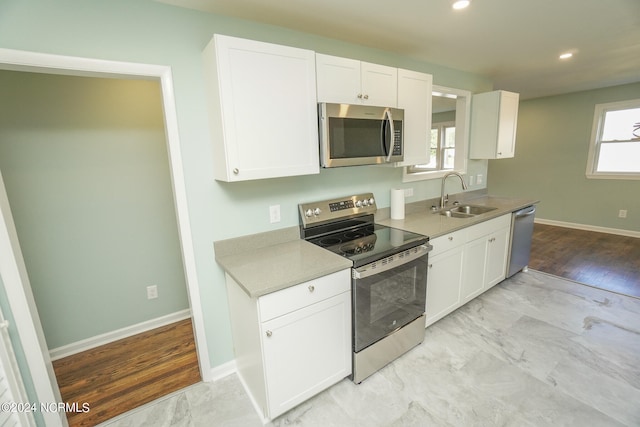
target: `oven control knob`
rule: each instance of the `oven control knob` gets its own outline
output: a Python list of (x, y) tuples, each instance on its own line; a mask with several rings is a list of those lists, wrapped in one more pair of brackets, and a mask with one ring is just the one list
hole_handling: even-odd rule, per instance
[(373, 198), (371, 198), (368, 200), (369, 204), (369, 205), (373, 206), (375, 202), (375, 199)]
[(361, 200), (357, 200), (355, 204), (358, 208), (362, 207), (362, 202)]
[(365, 206), (365, 207), (369, 205), (369, 201), (370, 200), (366, 199), (362, 201), (363, 206)]
[(315, 208), (313, 212), (313, 213), (315, 216), (319, 216), (321, 213), (322, 212), (320, 208)]
[(313, 210), (311, 209), (307, 209), (305, 212), (305, 216), (308, 217), (308, 218), (313, 216)]

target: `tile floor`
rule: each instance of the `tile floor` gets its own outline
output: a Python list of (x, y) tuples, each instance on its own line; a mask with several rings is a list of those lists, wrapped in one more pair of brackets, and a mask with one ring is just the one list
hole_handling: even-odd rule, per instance
[[(274, 426), (296, 425), (311, 426), (640, 426), (640, 300), (600, 290), (531, 270), (512, 277), (428, 328), (423, 343), (359, 385), (344, 380), (273, 421)], [(200, 383), (105, 423), (104, 427), (155, 426), (261, 426), (260, 421), (235, 374), (213, 383)]]

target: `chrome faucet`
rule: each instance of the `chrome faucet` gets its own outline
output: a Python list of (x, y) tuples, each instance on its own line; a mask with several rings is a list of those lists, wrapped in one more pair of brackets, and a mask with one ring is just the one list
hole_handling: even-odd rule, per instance
[(445, 206), (447, 200), (448, 201), (448, 195), (446, 201), (445, 199), (445, 194), (444, 192), (446, 179), (450, 176), (456, 176), (460, 178), (462, 185), (462, 189), (465, 190), (468, 188), (461, 174), (452, 171), (445, 174), (442, 179), (441, 189), (440, 208), (442, 210)]

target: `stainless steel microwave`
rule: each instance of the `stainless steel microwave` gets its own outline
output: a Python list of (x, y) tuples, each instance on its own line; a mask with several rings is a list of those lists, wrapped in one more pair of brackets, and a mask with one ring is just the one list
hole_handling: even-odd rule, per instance
[(403, 161), (403, 128), (404, 110), (400, 109), (360, 105), (319, 103), (319, 130), (321, 163), (322, 167), (335, 167), (378, 164)]

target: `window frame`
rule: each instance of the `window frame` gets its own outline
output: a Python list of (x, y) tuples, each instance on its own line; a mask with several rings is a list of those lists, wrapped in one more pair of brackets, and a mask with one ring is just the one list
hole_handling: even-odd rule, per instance
[[(403, 182), (409, 182), (441, 178), (447, 173), (453, 171), (463, 174), (467, 173), (469, 136), (470, 129), (469, 125), (470, 121), (471, 99), (472, 93), (467, 90), (453, 88), (435, 85), (433, 85), (433, 93), (445, 95), (455, 95), (457, 98), (455, 126), (456, 124), (456, 151), (453, 169), (445, 169), (421, 171), (411, 171), (412, 166), (407, 166), (403, 167)], [(429, 149), (428, 144), (425, 149)], [(428, 130), (431, 131), (431, 125)]]
[[(622, 110), (636, 108), (640, 108), (640, 99), (629, 100), (606, 103), (596, 104), (594, 110), (594, 116), (592, 126), (592, 130), (589, 147), (586, 171), (586, 177), (589, 179), (612, 179), (635, 180), (640, 180), (640, 172), (598, 172), (596, 169), (598, 162), (601, 144), (602, 144), (601, 137), (603, 129), (605, 114), (610, 111)], [(604, 142), (607, 144), (615, 142)]]

